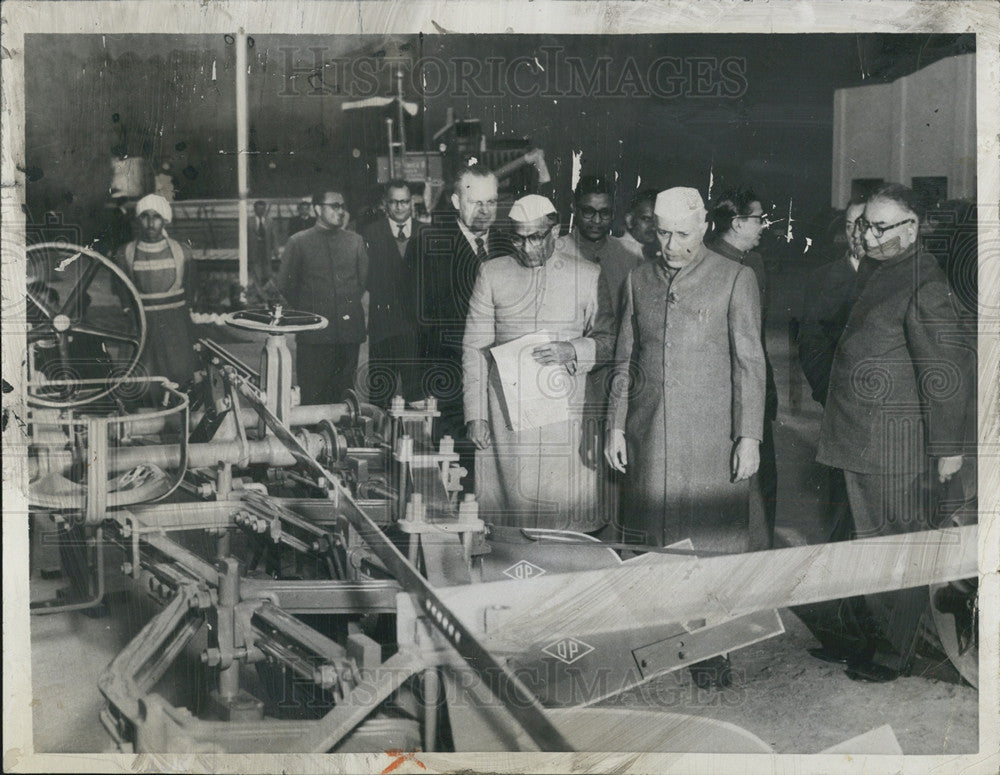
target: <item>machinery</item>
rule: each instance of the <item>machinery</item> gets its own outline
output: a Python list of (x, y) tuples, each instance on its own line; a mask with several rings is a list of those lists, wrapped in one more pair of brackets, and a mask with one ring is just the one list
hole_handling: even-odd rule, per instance
[[(208, 339), (197, 343), (206, 370), (189, 392), (155, 376), (137, 376), (145, 322), (135, 291), (125, 276), (99, 254), (74, 246), (46, 244), (29, 248), (30, 498), (33, 512), (59, 526), (63, 567), (74, 583), (77, 599), (36, 604), (32, 613), (49, 614), (98, 605), (113, 584), (153, 600), (157, 611), (97, 680), (107, 703), (101, 719), (121, 750), (140, 752), (345, 752), (399, 750), (646, 750), (769, 752), (761, 739), (733, 725), (659, 710), (594, 709), (598, 702), (680, 668), (782, 633), (777, 607), (931, 583), (938, 591), (976, 574), (976, 527), (733, 556), (698, 556), (688, 545), (652, 550), (624, 562), (614, 548), (577, 533), (496, 528), (480, 520), (474, 495), (462, 491), (462, 474), (451, 438), (434, 435), (435, 401), (374, 407), (349, 394), (342, 403), (304, 407), (299, 402), (286, 335), (327, 325), (319, 316), (279, 308), (232, 313), (228, 325), (267, 337), (257, 370)], [(871, 559), (888, 550), (901, 559), (889, 567)]]

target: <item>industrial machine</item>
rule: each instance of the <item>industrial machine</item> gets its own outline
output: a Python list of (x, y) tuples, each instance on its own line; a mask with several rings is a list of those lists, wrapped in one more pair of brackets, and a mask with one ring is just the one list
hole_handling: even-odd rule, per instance
[[(936, 584), (935, 593), (976, 574), (975, 525), (898, 537), (730, 556), (700, 556), (687, 545), (648, 551), (625, 561), (615, 549), (578, 533), (497, 528), (481, 521), (474, 495), (465, 491), (452, 439), (435, 437), (435, 401), (373, 407), (350, 393), (342, 403), (310, 406), (299, 403), (287, 335), (327, 325), (319, 316), (278, 308), (233, 313), (227, 324), (266, 337), (258, 369), (209, 340), (198, 341), (205, 371), (189, 393), (155, 375), (138, 375), (145, 321), (135, 290), (118, 268), (95, 252), (73, 245), (42, 244), (29, 249), (30, 501), (33, 513), (58, 525), (64, 572), (72, 579), (77, 598), (37, 603), (32, 613), (50, 614), (98, 605), (112, 586), (150, 598), (158, 610), (97, 680), (107, 703), (101, 720), (122, 751), (142, 752), (345, 752), (399, 750), (612, 750), (767, 752), (767, 744), (741, 727), (670, 711), (592, 707), (600, 701), (680, 668), (782, 633), (778, 607), (908, 586)], [(969, 648), (970, 632), (949, 622), (957, 647)], [(968, 598), (968, 589), (948, 599), (956, 616)], [(893, 552), (894, 565), (872, 561), (883, 552)]]

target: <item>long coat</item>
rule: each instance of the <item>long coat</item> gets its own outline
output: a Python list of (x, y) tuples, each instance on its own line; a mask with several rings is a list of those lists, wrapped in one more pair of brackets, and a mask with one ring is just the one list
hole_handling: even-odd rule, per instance
[(696, 548), (727, 552), (747, 551), (749, 544), (749, 481), (731, 483), (731, 460), (734, 443), (741, 437), (762, 439), (765, 393), (765, 361), (761, 345), (760, 296), (753, 271), (702, 247), (694, 258), (672, 278), (660, 260), (644, 262), (631, 272), (624, 288), (624, 305), (615, 356), (615, 379), (609, 403), (608, 423), (611, 430), (624, 430), (628, 457), (622, 518), (624, 528), (644, 534), (643, 540), (662, 546), (690, 537)]
[(816, 459), (825, 465), (863, 474), (917, 473), (926, 469), (929, 456), (952, 456), (968, 451), (967, 441), (969, 416), (975, 416), (975, 339), (960, 324), (947, 280), (933, 257), (910, 250), (899, 256), (878, 263), (863, 286), (851, 310), (835, 352)]
[[(526, 268), (510, 255), (483, 263), (470, 301), (464, 340), (464, 407), (467, 420), (487, 420), (493, 439), (488, 449), (476, 451), (476, 489), (482, 518), (495, 524), (590, 531), (599, 528), (605, 520), (598, 508), (597, 467), (584, 461), (581, 440), (587, 374), (596, 364), (610, 360), (613, 347), (613, 326), (610, 311), (598, 305), (599, 266), (556, 251), (542, 267)], [(542, 330), (556, 334), (557, 339), (572, 343), (577, 359), (566, 367), (565, 380), (560, 381), (559, 392), (566, 391), (569, 403), (569, 420), (520, 431), (512, 430), (495, 365), (489, 353), (490, 348)]]
[(319, 314), (327, 318), (329, 324), (325, 329), (297, 334), (297, 341), (313, 344), (343, 344), (363, 342), (367, 336), (361, 299), (367, 283), (368, 259), (363, 240), (358, 234), (341, 229), (331, 230), (317, 225), (291, 236), (286, 246), (277, 283), (278, 289), (293, 308)]

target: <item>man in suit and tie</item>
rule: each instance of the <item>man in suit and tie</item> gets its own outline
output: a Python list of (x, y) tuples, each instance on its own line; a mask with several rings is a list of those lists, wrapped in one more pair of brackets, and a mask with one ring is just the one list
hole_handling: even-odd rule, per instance
[(464, 329), (470, 299), (480, 265), (492, 257), (512, 254), (509, 240), (495, 227), (498, 199), (498, 180), (495, 174), (477, 163), (460, 169), (455, 178), (451, 202), (455, 210), (421, 230), (416, 241), (417, 250), (412, 254), (414, 289), (418, 303), (417, 314), (422, 373), (418, 393), (436, 398), (441, 415), (438, 425), (438, 435), (450, 435), (454, 440), (463, 465), (470, 473), (463, 485), (470, 490), (474, 480), (474, 446), (466, 437), (463, 407), (462, 363)]
[(278, 248), (274, 224), (272, 220), (266, 215), (267, 203), (261, 199), (253, 204), (254, 214), (249, 220), (248, 259), (248, 267), (250, 276), (253, 282), (261, 289), (266, 286), (272, 275), (271, 261), (278, 258)]
[(371, 400), (378, 404), (386, 404), (397, 392), (408, 398), (419, 398), (415, 375), (418, 356), (417, 320), (414, 287), (406, 256), (415, 250), (422, 225), (414, 219), (412, 193), (403, 179), (393, 179), (386, 184), (382, 201), (385, 216), (368, 225), (363, 232), (369, 260), (368, 287), (369, 297), (369, 353), (368, 378)]

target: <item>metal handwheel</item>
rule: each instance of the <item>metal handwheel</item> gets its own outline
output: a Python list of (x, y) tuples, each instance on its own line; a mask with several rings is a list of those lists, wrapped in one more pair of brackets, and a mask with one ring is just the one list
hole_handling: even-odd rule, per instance
[(145, 315), (136, 289), (125, 273), (110, 260), (90, 248), (61, 242), (45, 242), (28, 247), (26, 253), (26, 313), (29, 374), (28, 395), (30, 404), (53, 408), (67, 408), (91, 404), (109, 395), (131, 375), (141, 357), (146, 333)]

